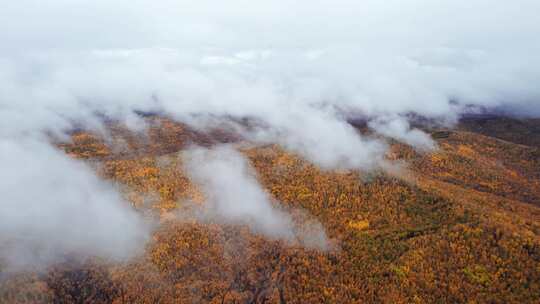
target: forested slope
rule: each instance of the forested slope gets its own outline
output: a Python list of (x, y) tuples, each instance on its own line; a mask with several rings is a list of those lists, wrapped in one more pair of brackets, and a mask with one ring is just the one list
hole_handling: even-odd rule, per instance
[[(537, 145), (508, 141), (507, 134), (496, 139), (488, 132), (476, 132), (472, 126), (432, 131), (439, 148), (434, 152), (420, 153), (408, 146), (390, 141), (391, 148), (386, 158), (402, 163), (398, 170), (354, 171), (325, 171), (276, 145), (258, 146), (243, 142), (239, 136), (225, 131), (200, 132), (167, 120), (155, 119), (147, 135), (133, 134), (118, 126), (111, 126), (109, 139), (82, 131), (74, 132), (72, 144), (58, 144), (66, 153), (89, 162), (100, 175), (118, 184), (127, 200), (137, 209), (160, 223), (142, 256), (121, 265), (95, 259), (85, 263), (65, 262), (44, 273), (22, 273), (3, 280), (0, 290), (0, 299), (8, 303), (379, 303), (538, 303), (540, 299), (540, 153)], [(296, 239), (288, 241), (264, 237), (251, 231), (247, 226), (199, 220), (190, 211), (193, 205), (205, 204), (205, 194), (185, 175), (181, 154), (192, 145), (211, 147), (220, 143), (230, 143), (249, 159), (259, 181), (275, 202), (293, 218)], [(322, 227), (326, 233), (326, 240), (322, 242), (317, 234)]]

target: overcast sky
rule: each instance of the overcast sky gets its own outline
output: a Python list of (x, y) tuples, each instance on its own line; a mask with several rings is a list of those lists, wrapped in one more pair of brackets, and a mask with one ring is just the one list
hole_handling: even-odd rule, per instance
[(49, 110), (58, 115), (81, 117), (84, 104), (89, 108), (117, 113), (135, 108), (157, 107), (151, 97), (159, 97), (160, 106), (171, 112), (205, 111), (220, 113), (267, 115), (283, 105), (329, 102), (369, 113), (414, 111), (429, 115), (445, 115), (450, 110), (448, 99), (477, 105), (522, 107), (537, 114), (539, 89), (535, 83), (539, 75), (540, 25), (537, 16), (540, 3), (534, 0), (498, 1), (477, 0), (431, 1), (424, 0), (356, 1), (245, 1), (235, 0), (217, 4), (212, 1), (49, 0), (45, 1), (18, 0), (5, 2), (0, 13), (0, 80), (3, 84), (0, 99), (0, 106), (17, 111), (31, 108), (42, 120)]

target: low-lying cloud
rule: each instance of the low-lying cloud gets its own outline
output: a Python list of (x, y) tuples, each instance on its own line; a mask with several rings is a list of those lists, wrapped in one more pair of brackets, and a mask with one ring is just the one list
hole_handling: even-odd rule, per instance
[(258, 183), (255, 172), (240, 153), (227, 145), (212, 149), (193, 149), (187, 152), (184, 158), (186, 168), (191, 180), (199, 186), (206, 196), (206, 201), (202, 215), (207, 219), (213, 219), (229, 223), (249, 225), (254, 232), (259, 233), (275, 238), (281, 238), (291, 240), (293, 236), (293, 225), (291, 217), (286, 213), (274, 206), (268, 193), (266, 193)]
[(149, 236), (149, 225), (133, 210), (128, 202), (124, 201), (112, 186), (100, 180), (88, 166), (70, 159), (50, 146), (36, 140), (23, 140), (17, 141), (0, 139), (0, 192), (2, 196), (0, 203), (0, 271), (14, 271), (41, 268), (51, 264), (74, 258), (104, 257), (121, 260), (137, 255)]
[(191, 180), (198, 185), (205, 195), (205, 203), (193, 209), (197, 218), (204, 222), (216, 222), (237, 225), (247, 225), (253, 233), (263, 235), (272, 239), (282, 240), (292, 245), (299, 245), (312, 249), (326, 250), (331, 248), (323, 226), (314, 218), (301, 209), (286, 210), (281, 208), (279, 203), (273, 199), (258, 182), (256, 173), (244, 156), (231, 146), (226, 145), (210, 148), (194, 148), (184, 152), (183, 157), (184, 168), (189, 174)]
[(368, 126), (376, 132), (382, 135), (408, 144), (422, 151), (430, 151), (436, 149), (436, 144), (430, 136), (418, 129), (412, 128), (406, 118), (397, 116), (391, 117), (386, 117), (378, 117), (372, 121), (368, 122)]

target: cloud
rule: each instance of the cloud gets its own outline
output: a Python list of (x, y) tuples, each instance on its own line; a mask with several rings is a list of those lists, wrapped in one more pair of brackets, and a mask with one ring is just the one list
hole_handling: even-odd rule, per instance
[(426, 134), (418, 129), (412, 128), (406, 118), (398, 116), (394, 116), (392, 117), (380, 117), (368, 122), (368, 126), (376, 132), (387, 137), (403, 142), (412, 146), (421, 151), (433, 151), (436, 147), (436, 143)]
[(2, 196), (0, 204), (0, 263), (2, 271), (13, 271), (35, 267), (40, 268), (71, 258), (83, 259), (96, 256), (120, 260), (135, 256), (143, 246), (149, 235), (149, 226), (120, 196), (112, 186), (100, 180), (88, 166), (70, 159), (47, 144), (34, 139), (17, 141), (0, 139), (0, 192)]
[(184, 169), (192, 181), (200, 187), (205, 196), (205, 204), (197, 205), (191, 210), (182, 209), (180, 217), (193, 214), (199, 220), (205, 222), (216, 222), (237, 225), (246, 225), (255, 233), (274, 239), (280, 239), (291, 245), (300, 245), (306, 248), (322, 250), (328, 250), (332, 248), (332, 244), (328, 240), (324, 229), (320, 222), (301, 209), (295, 209), (287, 210), (280, 208), (280, 204), (267, 193), (258, 182), (255, 170), (250, 165), (247, 159), (230, 145), (222, 145), (210, 149), (200, 148), (193, 148), (183, 153)]
[(209, 1), (124, 1), (49, 1), (45, 4), (32, 0), (8, 1), (0, 26), (11, 30), (0, 33), (4, 47), (0, 52), (2, 91), (0, 102), (2, 110), (2, 130), (16, 129), (59, 128), (73, 121), (89, 120), (96, 111), (123, 118), (129, 117), (134, 109), (160, 109), (179, 118), (189, 113), (207, 113), (257, 117), (270, 122), (288, 117), (288, 126), (294, 126), (295, 112), (304, 111), (325, 116), (328, 108), (316, 106), (322, 103), (368, 115), (395, 114), (411, 112), (434, 117), (458, 115), (461, 107), (453, 105), (450, 100), (482, 107), (503, 107), (516, 110), (533, 109), (538, 113), (540, 89), (534, 84), (540, 73), (540, 60), (533, 55), (540, 49), (538, 22), (535, 13), (540, 7), (536, 0), (520, 0), (513, 2), (474, 0), (441, 1), (435, 4), (425, 0), (391, 1), (297, 1), (293, 4), (282, 1), (260, 1), (256, 4), (238, 0), (217, 6)]
[(190, 150), (184, 156), (186, 170), (191, 180), (200, 186), (206, 197), (204, 217), (210, 219), (216, 219), (228, 223), (248, 224), (254, 232), (259, 233), (275, 238), (281, 238), (289, 240), (293, 239), (293, 224), (290, 216), (276, 207), (269, 196), (258, 183), (255, 173), (241, 154), (227, 145), (209, 150), (200, 148)]

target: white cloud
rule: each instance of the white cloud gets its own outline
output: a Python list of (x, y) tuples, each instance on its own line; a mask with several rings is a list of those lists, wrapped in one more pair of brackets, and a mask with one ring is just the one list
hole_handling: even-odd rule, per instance
[(199, 148), (188, 151), (184, 156), (186, 170), (192, 180), (201, 187), (206, 197), (204, 217), (210, 219), (215, 219), (229, 223), (248, 224), (254, 232), (263, 234), (271, 237), (292, 240), (294, 236), (292, 219), (288, 214), (274, 206), (269, 195), (261, 187), (258, 182), (254, 171), (240, 153), (227, 146), (223, 146), (209, 150)]
[(419, 130), (414, 128), (411, 128), (409, 123), (404, 117), (396, 116), (391, 117), (379, 117), (373, 120), (368, 123), (369, 127), (379, 134), (389, 137), (408, 144), (422, 151), (430, 151), (436, 149), (436, 144), (430, 137), (430, 136)]
[(0, 139), (0, 191), (2, 198), (0, 205), (0, 264), (3, 272), (24, 269), (28, 267), (42, 267), (70, 258), (83, 258), (96, 256), (119, 260), (135, 256), (144, 245), (148, 237), (148, 225), (120, 196), (112, 186), (98, 179), (89, 167), (66, 157), (45, 143), (35, 140), (27, 140), (17, 141)]

